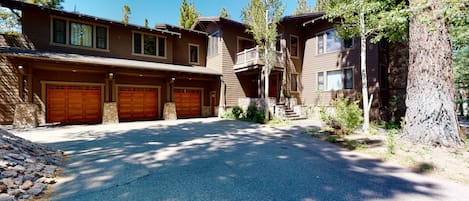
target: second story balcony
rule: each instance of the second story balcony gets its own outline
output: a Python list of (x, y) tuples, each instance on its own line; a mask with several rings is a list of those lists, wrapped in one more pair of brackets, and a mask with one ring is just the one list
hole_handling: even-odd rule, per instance
[[(265, 62), (264, 55), (264, 50), (263, 48), (259, 48), (259, 46), (250, 49), (246, 49), (238, 53), (237, 53), (234, 68), (235, 72), (239, 72), (247, 70), (252, 69), (258, 68), (264, 66)], [(283, 71), (286, 65), (285, 61), (285, 57), (284, 53), (277, 51), (275, 57), (274, 68)]]

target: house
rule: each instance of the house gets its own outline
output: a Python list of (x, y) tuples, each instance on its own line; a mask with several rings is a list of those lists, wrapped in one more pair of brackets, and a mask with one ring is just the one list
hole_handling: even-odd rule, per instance
[[(262, 71), (264, 65), (263, 50), (257, 46), (251, 35), (247, 33), (245, 24), (224, 17), (200, 17), (190, 30), (166, 24), (158, 25), (154, 28), (148, 28), (82, 14), (46, 8), (13, 0), (2, 0), (1, 6), (21, 10), (22, 34), (16, 36), (6, 35), (0, 36), (0, 123), (7, 124), (14, 122), (31, 122), (35, 125), (51, 123), (110, 123), (122, 121), (165, 119), (171, 118), (171, 111), (175, 110), (177, 118), (201, 117), (221, 115), (227, 108), (239, 105), (246, 109), (250, 104), (262, 109), (267, 99), (273, 116), (285, 116), (287, 112), (303, 116), (305, 105), (326, 106), (341, 93), (354, 98), (358, 97), (361, 91), (360, 52), (358, 39), (343, 40), (337, 37), (332, 24), (322, 19), (323, 13), (316, 12), (282, 18), (278, 25), (278, 37), (274, 67), (269, 77), (269, 98), (264, 98), (264, 79)], [(372, 117), (380, 120), (393, 92), (402, 90), (402, 86), (392, 89), (393, 83), (402, 77), (393, 74), (389, 67), (396, 56), (390, 57), (386, 43), (373, 44), (367, 43), (368, 91), (373, 95)]]
[[(359, 39), (343, 40), (337, 37), (332, 24), (320, 18), (324, 13), (315, 12), (306, 14), (285, 17), (278, 23), (278, 40), (276, 46), (277, 55), (274, 66), (269, 78), (269, 104), (273, 113), (283, 115), (286, 109), (293, 109), (298, 113), (304, 113), (304, 105), (326, 106), (341, 93), (355, 98), (361, 91), (360, 54)], [(263, 52), (256, 44), (252, 36), (245, 32), (247, 25), (222, 17), (200, 17), (192, 29), (205, 32), (209, 35), (207, 59), (207, 68), (212, 68), (222, 73), (221, 99), (220, 108), (227, 108), (239, 105), (245, 108), (249, 105), (263, 106), (264, 90), (262, 69), (264, 65)], [(380, 91), (387, 79), (385, 72), (387, 69), (379, 49), (379, 44), (367, 43), (368, 84), (370, 93), (374, 96), (373, 109), (373, 116), (379, 119), (381, 106)]]
[(147, 28), (72, 12), (50, 9), (17, 1), (5, 0), (0, 3), (2, 7), (7, 7), (21, 11), (22, 34), (17, 36), (5, 35), (0, 36), (0, 72), (1, 76), (0, 91), (0, 123), (7, 124), (29, 120), (33, 125), (51, 123), (90, 123), (143, 120), (162, 119), (166, 103), (174, 102), (178, 118), (213, 116), (217, 114), (220, 80), (220, 73), (206, 66), (207, 33), (203, 32), (166, 26), (159, 28)]

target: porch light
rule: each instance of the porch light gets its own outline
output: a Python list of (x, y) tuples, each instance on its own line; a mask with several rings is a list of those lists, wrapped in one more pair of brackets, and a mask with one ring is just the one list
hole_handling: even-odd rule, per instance
[(18, 65), (18, 69), (21, 70), (23, 69), (23, 66), (22, 65)]
[(114, 74), (111, 72), (109, 72), (108, 75), (109, 79), (113, 79)]

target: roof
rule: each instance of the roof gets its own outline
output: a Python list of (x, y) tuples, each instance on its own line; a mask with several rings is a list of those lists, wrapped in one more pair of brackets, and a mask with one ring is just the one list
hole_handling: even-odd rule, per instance
[(153, 70), (168, 71), (189, 73), (211, 75), (221, 75), (221, 73), (210, 68), (198, 66), (189, 66), (170, 64), (154, 62), (142, 61), (126, 59), (103, 57), (64, 53), (46, 52), (16, 48), (0, 48), (0, 54), (3, 55), (21, 58), (29, 58), (50, 61), (75, 62), (85, 64), (99, 65), (103, 65), (115, 67), (119, 67), (133, 69), (140, 69)]
[(188, 29), (181, 27), (168, 24), (158, 24), (154, 27), (157, 29), (168, 30), (177, 30), (182, 31), (195, 33), (205, 35), (209, 35), (205, 32), (199, 31), (198, 30)]
[(1, 0), (0, 6), (15, 9), (21, 10), (25, 8), (40, 9), (48, 12), (52, 14), (76, 18), (87, 21), (93, 21), (99, 23), (110, 25), (121, 26), (126, 27), (132, 29), (142, 30), (143, 31), (154, 32), (154, 31), (167, 34), (181, 36), (181, 34), (176, 32), (155, 28), (155, 29), (137, 25), (122, 22), (108, 19), (104, 18), (101, 18), (76, 12), (69, 12), (62, 10), (49, 8), (42, 6), (37, 5), (14, 0)]
[(191, 29), (195, 29), (198, 24), (205, 22), (223, 22), (235, 25), (241, 27), (247, 27), (247, 25), (243, 23), (233, 20), (232, 19), (218, 16), (203, 16), (198, 18), (197, 18), (196, 22), (192, 25)]

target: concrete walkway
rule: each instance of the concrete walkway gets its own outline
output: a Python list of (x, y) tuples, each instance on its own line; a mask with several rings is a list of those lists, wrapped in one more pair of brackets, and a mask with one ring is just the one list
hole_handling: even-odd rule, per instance
[(111, 125), (71, 126), (51, 128), (40, 128), (28, 131), (13, 131), (19, 136), (66, 151), (67, 157), (59, 183), (54, 185), (51, 200), (226, 200), (412, 200), (467, 200), (469, 196), (469, 187), (439, 179), (437, 180), (413, 173), (406, 169), (390, 165), (358, 153), (346, 151), (333, 145), (316, 140), (302, 133), (307, 128), (318, 126), (318, 122), (310, 121), (299, 121), (292, 127), (277, 128), (237, 121), (221, 120), (214, 118), (170, 121), (136, 122)]

